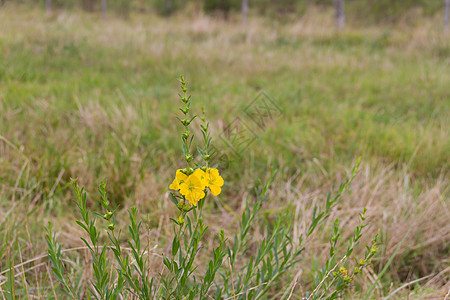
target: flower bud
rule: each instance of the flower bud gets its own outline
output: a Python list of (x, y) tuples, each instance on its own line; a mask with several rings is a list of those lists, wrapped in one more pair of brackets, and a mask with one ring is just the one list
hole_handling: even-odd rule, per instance
[(108, 229), (112, 231), (114, 230), (115, 226), (113, 223), (111, 223), (108, 225)]
[(178, 224), (180, 225), (184, 224), (184, 219), (182, 215), (180, 215), (177, 220)]
[(108, 220), (112, 217), (113, 213), (109, 211), (102, 217), (106, 220)]
[(182, 135), (182, 138), (186, 140), (188, 139), (190, 134), (189, 131), (186, 130)]
[(205, 161), (209, 161), (209, 160), (211, 157), (211, 155), (207, 154), (208, 155), (204, 155), (203, 157)]
[(352, 280), (351, 277), (350, 277), (347, 275), (346, 274), (343, 278), (344, 282), (348, 284), (351, 283)]
[(190, 154), (186, 154), (188, 155), (185, 155), (185, 159), (188, 163), (189, 162), (193, 159), (193, 156)]
[(181, 170), (181, 172), (188, 176), (192, 174), (194, 171), (192, 168), (185, 168)]

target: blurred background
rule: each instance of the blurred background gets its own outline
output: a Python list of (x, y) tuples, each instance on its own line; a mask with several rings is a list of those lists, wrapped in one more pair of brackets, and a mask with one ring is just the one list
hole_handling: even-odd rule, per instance
[(312, 6), (323, 9), (334, 8), (339, 26), (345, 26), (345, 16), (355, 24), (359, 21), (362, 26), (381, 22), (396, 23), (407, 20), (413, 21), (414, 15), (432, 16), (439, 12), (448, 21), (448, 0), (399, 0), (395, 1), (385, 0), (187, 0), (183, 1), (179, 0), (14, 0), (2, 0), (2, 4), (15, 4), (40, 7), (50, 13), (54, 9), (62, 9), (70, 11), (83, 10), (88, 12), (115, 13), (119, 15), (126, 16), (131, 13), (156, 13), (160, 15), (167, 16), (177, 13), (203, 13), (227, 19), (237, 12), (241, 13), (242, 21), (246, 21), (249, 14), (274, 18), (278, 17), (289, 20), (297, 19), (305, 15)]
[[(295, 236), (302, 234), (316, 204), (324, 202), (328, 192), (346, 177), (357, 156), (361, 157), (362, 165), (349, 193), (329, 220), (324, 223), (319, 238), (307, 243), (306, 259), (300, 264), (303, 272), (295, 299), (300, 299), (329, 251), (328, 237), (335, 217), (341, 218), (344, 238), (350, 236), (363, 208), (367, 206), (370, 223), (362, 244), (370, 243), (371, 236), (380, 233), (384, 244), (371, 269), (356, 284), (349, 299), (358, 299), (358, 293), (370, 287), (401, 241), (406, 238), (389, 269), (376, 284), (375, 299), (383, 299), (396, 290), (391, 299), (446, 299), (450, 285), (449, 137), (450, 107), (450, 0), (444, 0), (104, 0), (0, 0), (0, 293), (8, 289), (5, 269), (17, 264), (15, 290), (20, 297), (58, 298), (48, 269), (43, 228), (50, 220), (59, 231), (58, 239), (67, 250), (81, 246), (80, 230), (75, 223), (71, 191), (66, 184), (74, 177), (90, 191), (90, 204), (95, 207), (96, 187), (102, 179), (107, 179), (110, 199), (123, 210), (135, 205), (146, 223), (147, 237), (163, 253), (171, 236), (170, 217), (176, 213), (166, 193), (175, 170), (183, 166), (179, 124), (175, 120), (179, 107), (177, 77), (182, 73), (189, 83), (195, 113), (205, 106), (218, 156), (216, 161), (226, 182), (222, 194), (207, 203), (205, 220), (211, 227), (211, 236), (221, 228), (231, 236), (245, 202), (254, 198), (252, 188), (277, 168), (278, 172), (264, 208), (264, 217), (253, 235), (256, 241), (263, 238), (264, 228), (278, 212), (292, 211), (295, 216)], [(83, 269), (85, 251), (68, 251), (74, 274), (87, 283), (92, 274)]]

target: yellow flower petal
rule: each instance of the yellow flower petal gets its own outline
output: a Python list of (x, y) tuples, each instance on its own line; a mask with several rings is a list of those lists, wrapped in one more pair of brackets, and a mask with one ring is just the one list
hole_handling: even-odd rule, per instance
[(175, 178), (172, 183), (169, 187), (170, 189), (177, 190), (180, 188), (180, 184), (184, 182), (188, 177), (187, 175), (181, 172), (181, 169), (178, 169), (176, 172)]
[(179, 185), (180, 187), (180, 192), (191, 205), (195, 206), (199, 200), (203, 199), (205, 196), (204, 190), (204, 186), (201, 180), (195, 174), (191, 174), (188, 178)]
[(217, 186), (210, 186), (211, 193), (215, 196), (219, 195), (221, 191), (221, 187)]
[(221, 191), (221, 187), (223, 186), (224, 182), (223, 178), (220, 176), (218, 170), (214, 168), (210, 169), (208, 169), (206, 173), (207, 177), (208, 185), (207, 185), (211, 191), (211, 193), (215, 196), (217, 196)]
[(169, 188), (173, 190), (178, 190), (179, 188), (178, 182), (175, 178), (172, 183), (172, 184), (169, 185)]
[(193, 174), (194, 175), (198, 177), (202, 183), (202, 184), (204, 187), (204, 188), (208, 186), (208, 184), (206, 172), (199, 168), (200, 169), (196, 169)]

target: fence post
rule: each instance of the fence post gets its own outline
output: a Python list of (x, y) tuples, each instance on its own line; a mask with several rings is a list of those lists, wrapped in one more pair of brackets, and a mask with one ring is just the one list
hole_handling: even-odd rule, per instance
[(107, 2), (107, 0), (102, 0), (101, 3), (102, 14), (102, 18), (105, 22), (106, 18)]
[(444, 30), (446, 33), (449, 29), (449, 23), (450, 5), (450, 0), (445, 0), (444, 15)]
[(46, 13), (49, 14), (51, 13), (51, 0), (47, 0), (45, 1), (46, 9)]
[(242, 0), (242, 18), (243, 26), (245, 27), (247, 26), (248, 10), (248, 0)]
[(341, 30), (345, 28), (345, 19), (344, 4), (344, 0), (334, 0), (335, 10), (335, 20), (337, 29)]

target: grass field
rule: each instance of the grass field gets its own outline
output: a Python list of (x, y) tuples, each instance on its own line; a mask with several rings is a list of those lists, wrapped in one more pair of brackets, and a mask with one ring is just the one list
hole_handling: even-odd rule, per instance
[[(329, 249), (329, 230), (335, 218), (339, 216), (345, 229), (342, 236), (350, 236), (361, 210), (367, 206), (370, 226), (365, 229), (363, 246), (379, 231), (383, 244), (373, 266), (358, 282), (347, 299), (355, 299), (371, 285), (402, 239), (406, 237), (388, 270), (376, 285), (374, 296), (381, 300), (406, 283), (422, 279), (398, 291), (390, 299), (443, 299), (450, 287), (449, 165), (450, 161), (450, 38), (442, 34), (438, 18), (423, 18), (413, 27), (400, 24), (390, 27), (349, 28), (340, 34), (333, 31), (331, 12), (313, 9), (298, 21), (283, 24), (263, 18), (253, 18), (245, 31), (237, 20), (226, 22), (191, 13), (166, 19), (153, 15), (132, 15), (127, 20), (110, 15), (104, 23), (97, 14), (57, 11), (50, 16), (39, 10), (10, 5), (0, 9), (0, 293), (7, 289), (6, 270), (14, 264), (15, 292), (18, 298), (59, 298), (56, 281), (50, 277), (43, 228), (50, 220), (59, 231), (58, 239), (66, 249), (76, 278), (86, 283), (92, 275), (85, 268), (87, 251), (73, 249), (82, 246), (80, 230), (74, 222), (75, 206), (70, 202), (73, 196), (66, 184), (75, 176), (93, 195), (100, 180), (107, 179), (111, 197), (123, 210), (135, 205), (146, 223), (146, 237), (159, 254), (165, 252), (171, 239), (170, 215), (175, 212), (166, 193), (174, 170), (183, 163), (179, 140), (180, 127), (173, 121), (177, 110), (178, 75), (183, 73), (190, 83), (196, 112), (204, 105), (211, 122), (216, 147), (229, 154), (230, 159), (222, 172), (225, 182), (222, 194), (206, 205), (205, 222), (211, 226), (211, 235), (221, 229), (227, 234), (238, 226), (236, 219), (258, 178), (267, 179), (272, 168), (279, 170), (263, 212), (264, 217), (253, 233), (255, 240), (263, 239), (265, 225), (278, 211), (295, 210), (294, 236), (303, 233), (314, 204), (322, 202), (330, 189), (344, 179), (356, 156), (361, 156), (362, 165), (349, 193), (322, 228), (319, 238), (307, 244), (306, 257), (298, 268), (303, 270), (293, 299), (299, 299), (310, 284), (317, 267)], [(263, 128), (254, 128), (256, 139), (239, 155), (234, 155), (219, 137), (237, 118), (251, 123), (244, 111), (263, 90), (280, 109)], [(162, 264), (155, 255), (155, 265)]]

